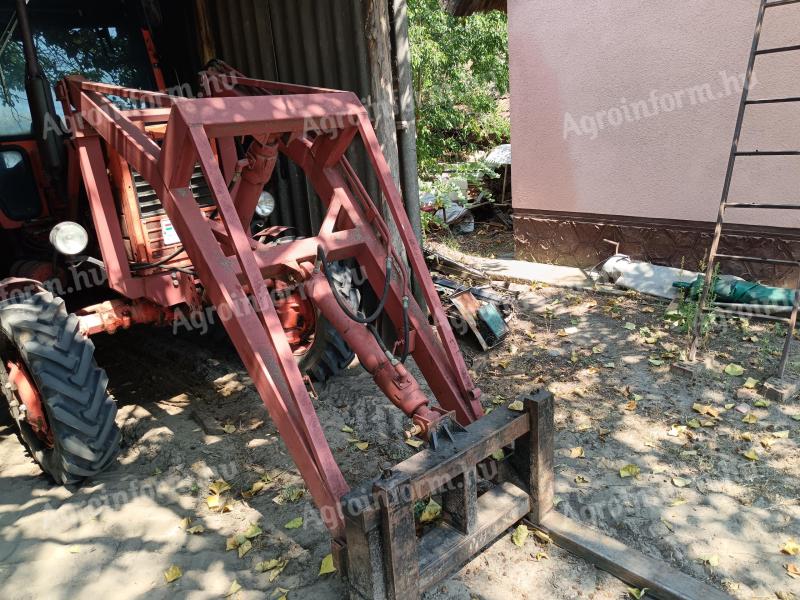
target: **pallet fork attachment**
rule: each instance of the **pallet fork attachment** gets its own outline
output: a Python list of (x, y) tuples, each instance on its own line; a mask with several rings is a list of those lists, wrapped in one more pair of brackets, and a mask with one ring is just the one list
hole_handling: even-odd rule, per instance
[[(92, 82), (73, 76), (61, 81), (56, 90), (72, 129), (71, 149), (77, 157), (70, 178), (83, 180), (108, 281), (142, 319), (163, 319), (184, 309), (201, 312), (204, 300), (214, 306), (332, 535), (335, 561), (351, 581), (352, 598), (404, 600), (418, 598), (426, 588), (444, 579), (526, 514), (557, 541), (631, 581), (646, 566), (654, 579), (648, 586), (656, 598), (717, 600), (725, 596), (640, 555), (610, 547), (606, 539), (580, 539), (553, 509), (553, 396), (543, 390), (525, 399), (523, 414), (500, 408), (484, 418), (478, 389), (472, 381), (429, 274), (367, 112), (354, 94), (250, 79), (218, 61), (201, 76), (206, 97), (191, 100)], [(433, 442), (430, 447), (351, 492), (334, 459), (275, 308), (270, 283), (278, 280), (305, 295), (346, 340), (387, 397), (413, 421), (412, 433)], [(135, 243), (135, 227), (122, 230), (110, 163), (121, 160), (154, 191), (192, 269), (134, 271), (127, 245)], [(250, 236), (249, 227), (260, 195), (280, 155), (300, 166), (322, 203), (324, 216), (315, 236), (271, 247)], [(364, 316), (351, 314), (337, 299), (328, 279), (327, 263), (354, 260), (364, 272), (400, 342), (388, 349)], [(392, 243), (388, 227), (344, 155), (357, 137), (364, 146), (409, 264)], [(413, 504), (432, 495), (441, 495), (445, 518), (443, 524), (418, 537)], [(189, 187), (198, 166), (214, 200), (213, 210), (203, 210)], [(435, 406), (403, 363), (411, 355), (437, 402)], [(694, 591), (662, 594), (658, 579), (665, 573)], [(98, 332), (128, 308), (114, 305), (107, 316), (88, 315)], [(409, 288), (413, 276), (420, 286), (426, 310), (416, 302)], [(120, 109), (111, 98), (121, 99), (146, 108)], [(488, 458), (502, 450), (508, 459)]]

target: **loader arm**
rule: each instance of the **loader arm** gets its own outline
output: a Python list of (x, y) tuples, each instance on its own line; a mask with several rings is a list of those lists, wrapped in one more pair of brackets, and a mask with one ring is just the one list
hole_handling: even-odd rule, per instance
[[(344, 523), (339, 501), (349, 490), (330, 450), (271, 298), (266, 278), (277, 276), (296, 282), (351, 345), (380, 388), (413, 421), (415, 434), (429, 438), (450, 412), (464, 426), (482, 416), (478, 390), (471, 379), (429, 275), (390, 172), (364, 107), (353, 94), (269, 83), (268, 93), (189, 100), (90, 82), (72, 76), (59, 84), (58, 93), (68, 117), (76, 125), (72, 135), (111, 287), (124, 295), (166, 306), (185, 304), (199, 310), (188, 289), (197, 284), (212, 302), (335, 539), (343, 539)], [(184, 274), (139, 276), (128, 267), (106, 162), (109, 148), (123, 158), (156, 192), (194, 268), (196, 279)], [(322, 202), (325, 216), (316, 236), (271, 248), (252, 239), (248, 232), (255, 207), (254, 197), (268, 180), (278, 152), (301, 166)], [(386, 291), (383, 309), (409, 347), (385, 351), (363, 323), (351, 322), (335, 302), (324, 275), (324, 261), (356, 260), (379, 297)], [(434, 324), (408, 291), (411, 275), (390, 242), (388, 228), (344, 156), (356, 136), (362, 140), (397, 228), (414, 277), (419, 281)], [(190, 177), (198, 164), (216, 203), (212, 214), (201, 210), (189, 190)], [(398, 358), (400, 354), (413, 356), (441, 407), (435, 409)], [(151, 108), (123, 111), (113, 104), (109, 96), (136, 100)], [(245, 157), (235, 155), (235, 138), (252, 140)], [(247, 80), (251, 89), (260, 90), (258, 80)]]

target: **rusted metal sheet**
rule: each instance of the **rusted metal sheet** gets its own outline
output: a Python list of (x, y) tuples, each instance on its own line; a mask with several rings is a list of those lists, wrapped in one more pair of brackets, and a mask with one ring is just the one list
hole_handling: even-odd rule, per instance
[[(323, 2), (312, 0), (207, 0), (218, 58), (255, 78), (350, 91), (355, 92), (369, 111), (371, 103), (371, 80), (365, 31), (364, 3), (360, 0), (334, 0)], [(273, 183), (278, 207), (269, 225), (283, 224), (295, 227), (298, 235), (308, 236), (319, 227), (321, 220), (320, 203), (300, 170), (283, 157), (279, 163)], [(348, 157), (373, 198), (379, 197), (377, 181), (362, 147), (348, 151)]]

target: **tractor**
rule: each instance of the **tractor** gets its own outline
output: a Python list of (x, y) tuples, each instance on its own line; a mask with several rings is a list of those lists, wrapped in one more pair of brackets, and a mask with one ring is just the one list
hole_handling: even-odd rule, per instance
[[(414, 598), (472, 556), (535, 506), (533, 451), (536, 418), (499, 408), (484, 419), (480, 391), (471, 379), (367, 112), (354, 93), (252, 79), (221, 61), (212, 61), (200, 75), (198, 94), (192, 98), (163, 92), (163, 78), (147, 31), (132, 24), (71, 31), (66, 42), (57, 22), (36, 28), (43, 33), (35, 44), (25, 0), (17, 0), (15, 19), (1, 41), (4, 65), (18, 76), (1, 82), (5, 98), (0, 116), (0, 383), (22, 440), (40, 467), (58, 484), (77, 484), (114, 465), (120, 436), (106, 374), (94, 361), (92, 337), (139, 325), (164, 325), (212, 310), (237, 351), (330, 531), (336, 562), (350, 580), (354, 597)], [(427, 449), (350, 491), (325, 438), (310, 397), (311, 382), (326, 380), (350, 364), (355, 356), (391, 402), (409, 418), (407, 436), (422, 439)], [(276, 201), (268, 190), (279, 155), (299, 165), (320, 200), (324, 217), (316, 234), (296, 238), (279, 225), (266, 226)], [(417, 535), (413, 503), (440, 493), (450, 529), (436, 529), (432, 543)], [(392, 230), (345, 155), (355, 142), (365, 150), (394, 226)], [(69, 57), (84, 56), (100, 35), (104, 46), (91, 73), (75, 73)], [(517, 470), (496, 462), (517, 439)], [(55, 95), (41, 65), (44, 60), (59, 67)], [(407, 364), (412, 358), (433, 396), (427, 395)], [(530, 403), (532, 416), (548, 402), (539, 398)], [(73, 43), (63, 57), (57, 50)]]

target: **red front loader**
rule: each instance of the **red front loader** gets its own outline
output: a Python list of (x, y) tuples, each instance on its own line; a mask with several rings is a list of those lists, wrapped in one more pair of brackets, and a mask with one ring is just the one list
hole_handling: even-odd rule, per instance
[[(0, 282), (0, 381), (24, 442), (43, 469), (59, 483), (76, 483), (114, 464), (119, 437), (105, 372), (95, 364), (90, 336), (140, 324), (166, 324), (213, 310), (223, 324), (329, 528), (340, 569), (349, 574), (354, 596), (408, 598), (440, 580), (534, 507), (531, 418), (502, 409), (483, 420), (479, 391), (472, 381), (438, 297), (366, 110), (353, 93), (253, 80), (218, 62), (202, 74), (203, 98), (190, 99), (67, 76), (55, 88), (70, 135), (65, 140), (52, 126), (57, 120), (28, 29), (24, 0), (17, 2), (28, 75), (28, 94), (37, 134), (34, 189), (46, 190), (52, 203), (22, 225), (35, 230), (50, 250), (14, 260), (14, 276)], [(408, 433), (429, 442), (431, 447), (351, 492), (325, 439), (309, 395), (309, 375), (324, 379), (346, 365), (354, 352), (384, 394), (410, 419)], [(274, 243), (282, 229), (252, 225), (269, 212), (270, 196), (264, 193), (280, 154), (301, 168), (322, 203), (324, 219), (314, 236)], [(402, 244), (402, 254), (393, 244), (389, 228), (345, 156), (357, 139), (366, 151)], [(418, 539), (413, 504), (433, 494), (441, 497), (447, 517), (445, 525)], [(24, 189), (7, 182), (23, 181), (27, 155), (1, 148), (3, 192)], [(55, 288), (77, 282), (93, 301), (67, 311)], [(377, 304), (364, 315), (351, 271), (363, 273)], [(519, 439), (516, 470), (486, 458)], [(406, 365), (412, 357), (434, 397), (427, 396)], [(395, 331), (389, 344), (376, 327), (380, 318)], [(411, 294), (412, 277), (419, 284), (424, 307)], [(540, 397), (530, 403), (532, 416), (549, 401)], [(4, 206), (25, 206), (18, 197)]]

